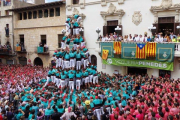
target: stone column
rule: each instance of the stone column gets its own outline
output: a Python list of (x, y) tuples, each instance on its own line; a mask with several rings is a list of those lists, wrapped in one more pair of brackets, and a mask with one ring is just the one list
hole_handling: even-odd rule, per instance
[(26, 12), (27, 16), (27, 20), (28, 18), (28, 12)]
[(176, 10), (175, 22), (177, 22), (175, 23), (179, 22), (179, 10)]
[(50, 9), (48, 9), (48, 17), (50, 17)]
[(56, 15), (56, 9), (54, 7), (54, 16), (53, 17), (57, 16)]
[(24, 12), (22, 12), (22, 20), (24, 20)]
[(39, 17), (39, 10), (37, 10), (37, 20)]
[(42, 10), (42, 18), (44, 18), (44, 10)]

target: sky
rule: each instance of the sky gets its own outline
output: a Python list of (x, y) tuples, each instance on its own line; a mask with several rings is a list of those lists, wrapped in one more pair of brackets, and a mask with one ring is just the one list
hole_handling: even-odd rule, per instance
[(44, 0), (47, 2), (45, 3), (50, 2), (59, 1), (61, 0)]

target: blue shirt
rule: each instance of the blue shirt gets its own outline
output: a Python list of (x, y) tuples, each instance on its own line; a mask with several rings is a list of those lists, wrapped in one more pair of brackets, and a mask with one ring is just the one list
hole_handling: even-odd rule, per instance
[(70, 60), (70, 55), (67, 53), (66, 53), (64, 58), (68, 60), (69, 58)]
[(80, 72), (78, 73), (76, 73), (76, 77), (79, 78), (83, 77), (82, 76), (82, 73)]
[(75, 75), (72, 73), (71, 73), (68, 75), (70, 79), (74, 78)]

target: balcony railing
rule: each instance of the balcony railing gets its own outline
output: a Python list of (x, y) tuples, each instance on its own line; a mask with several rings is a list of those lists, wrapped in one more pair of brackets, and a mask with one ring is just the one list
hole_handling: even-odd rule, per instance
[(24, 47), (18, 46), (14, 48), (16, 48), (15, 52), (16, 51), (18, 53), (27, 53), (26, 49)]
[(0, 55), (16, 55), (11, 52), (13, 51), (6, 48), (0, 48)]
[[(175, 52), (174, 55), (175, 57), (180, 57), (180, 42), (175, 43)], [(99, 48), (96, 48), (95, 51), (101, 53), (101, 46), (100, 43), (110, 43), (110, 42), (114, 42), (114, 41), (105, 41), (105, 42), (97, 41), (96, 43), (99, 44)], [(164, 44), (169, 44), (174, 42), (163, 42)], [(132, 43), (132, 42), (126, 42), (126, 43)], [(138, 43), (140, 43), (139, 41)], [(134, 42), (133, 43), (134, 43)]]
[(48, 47), (37, 47), (37, 52), (38, 54), (49, 55), (49, 51)]

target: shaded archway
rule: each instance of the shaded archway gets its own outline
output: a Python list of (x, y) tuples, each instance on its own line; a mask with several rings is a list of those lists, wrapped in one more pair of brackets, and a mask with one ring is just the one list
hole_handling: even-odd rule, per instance
[(92, 65), (96, 65), (97, 67), (97, 57), (95, 55), (91, 55), (91, 63)]
[(34, 59), (34, 65), (39, 66), (43, 66), (43, 62), (42, 62), (41, 58), (37, 57)]
[(19, 64), (23, 65), (27, 65), (27, 58), (25, 57), (19, 57)]

